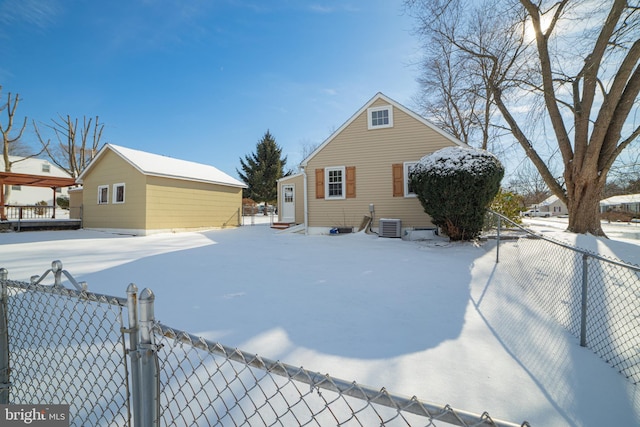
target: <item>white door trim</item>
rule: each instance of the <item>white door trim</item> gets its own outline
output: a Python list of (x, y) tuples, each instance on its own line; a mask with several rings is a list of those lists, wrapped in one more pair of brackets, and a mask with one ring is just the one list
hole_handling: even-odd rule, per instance
[(282, 193), (283, 197), (282, 206), (282, 211), (281, 222), (295, 222), (295, 184), (284, 184), (282, 187)]

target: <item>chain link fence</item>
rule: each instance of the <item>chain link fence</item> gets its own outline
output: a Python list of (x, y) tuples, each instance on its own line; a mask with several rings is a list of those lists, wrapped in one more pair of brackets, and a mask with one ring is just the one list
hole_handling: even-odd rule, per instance
[[(90, 293), (85, 284), (76, 282), (59, 261), (55, 261), (42, 276), (34, 276), (30, 283), (9, 280), (7, 270), (0, 269), (2, 296), (0, 303), (0, 404), (70, 404), (71, 426), (288, 426), (292, 425), (327, 426), (442, 426), (446, 425), (515, 427), (528, 425), (492, 419), (488, 413), (476, 414), (393, 394), (383, 388), (379, 390), (253, 355), (169, 327), (154, 320), (154, 294), (146, 288), (139, 295), (134, 284), (128, 286), (126, 299)], [(64, 275), (75, 289), (67, 289), (61, 284)], [(49, 286), (43, 283), (50, 275), (55, 282)]]
[[(86, 292), (86, 287), (76, 282), (78, 289), (68, 289), (60, 286), (61, 263), (40, 277), (35, 276), (31, 282), (8, 281), (6, 271), (0, 273), (2, 284), (2, 326), (0, 330), (0, 348), (2, 352), (0, 371), (0, 386), (4, 392), (0, 403), (23, 404), (45, 403), (50, 404), (69, 404), (73, 418), (71, 426), (130, 425), (130, 415), (127, 359), (122, 326), (123, 305), (127, 300)], [(56, 284), (48, 286), (42, 284), (42, 279), (52, 273), (56, 275)]]
[(498, 241), (496, 262), (510, 273), (515, 283), (534, 304), (542, 309), (580, 340), (581, 346), (589, 348), (636, 385), (640, 382), (640, 308), (640, 267), (569, 245), (535, 233), (496, 213), (490, 213), (488, 222), (496, 227)]
[(163, 426), (205, 425), (210, 426), (309, 426), (442, 426), (446, 425), (469, 426), (513, 426), (518, 425), (493, 419), (487, 414), (476, 414), (454, 409), (447, 405), (440, 406), (424, 402), (415, 397), (410, 398), (393, 395), (384, 389), (378, 390), (352, 382), (348, 382), (238, 350), (156, 323), (153, 330), (159, 346), (161, 389), (168, 391), (161, 398), (161, 417)]

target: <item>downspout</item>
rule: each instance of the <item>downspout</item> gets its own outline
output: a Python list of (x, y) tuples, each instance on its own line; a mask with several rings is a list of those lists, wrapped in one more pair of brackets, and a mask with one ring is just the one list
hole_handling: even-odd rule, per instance
[(303, 179), (303, 197), (304, 215), (305, 235), (308, 235), (308, 199), (307, 195), (308, 191), (308, 184), (306, 171), (306, 167), (302, 167)]

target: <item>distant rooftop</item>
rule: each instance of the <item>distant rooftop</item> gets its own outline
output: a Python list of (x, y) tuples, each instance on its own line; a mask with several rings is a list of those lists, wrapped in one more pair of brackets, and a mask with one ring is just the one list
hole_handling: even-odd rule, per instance
[(628, 195), (622, 195), (610, 197), (606, 199), (600, 200), (600, 204), (604, 206), (616, 205), (625, 204), (636, 203), (640, 203), (640, 194), (632, 194)]

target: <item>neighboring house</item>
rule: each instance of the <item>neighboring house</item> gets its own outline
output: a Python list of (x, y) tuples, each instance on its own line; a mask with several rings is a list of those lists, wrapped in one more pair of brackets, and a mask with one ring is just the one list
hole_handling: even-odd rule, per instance
[(535, 209), (541, 212), (548, 212), (553, 216), (568, 215), (568, 210), (565, 204), (564, 204), (557, 196), (553, 195), (539, 203), (531, 206), (531, 209)]
[(301, 172), (278, 180), (278, 209), (279, 221), (305, 225), (306, 233), (327, 233), (334, 228), (359, 230), (369, 217), (373, 218), (371, 225), (372, 231), (378, 231), (380, 218), (400, 220), (402, 231), (435, 227), (409, 185), (408, 174), (412, 167), (424, 156), (447, 146), (467, 146), (422, 117), (379, 92), (305, 159), (301, 164)]
[(196, 230), (237, 226), (241, 224), (242, 195), (243, 183), (212, 166), (167, 157), (106, 143), (77, 179), (83, 185), (82, 198), (82, 216), (84, 228), (105, 230), (140, 235), (144, 235), (162, 232)]
[[(53, 190), (47, 186), (41, 187), (30, 185), (15, 185), (7, 185), (7, 189), (4, 201), (6, 205), (34, 205), (42, 201), (46, 202), (49, 206), (53, 206), (56, 198), (62, 195), (68, 196), (68, 192), (67, 187), (58, 187)], [(13, 162), (10, 173), (21, 174), (35, 175), (47, 177), (72, 178), (68, 173), (46, 160), (35, 158), (26, 158), (10, 156), (10, 161)], [(0, 155), (0, 172), (5, 170), (4, 160)]]
[(615, 211), (627, 212), (629, 213), (636, 214), (640, 213), (640, 194), (633, 194), (629, 195), (624, 195), (614, 196), (600, 201), (600, 212)]

